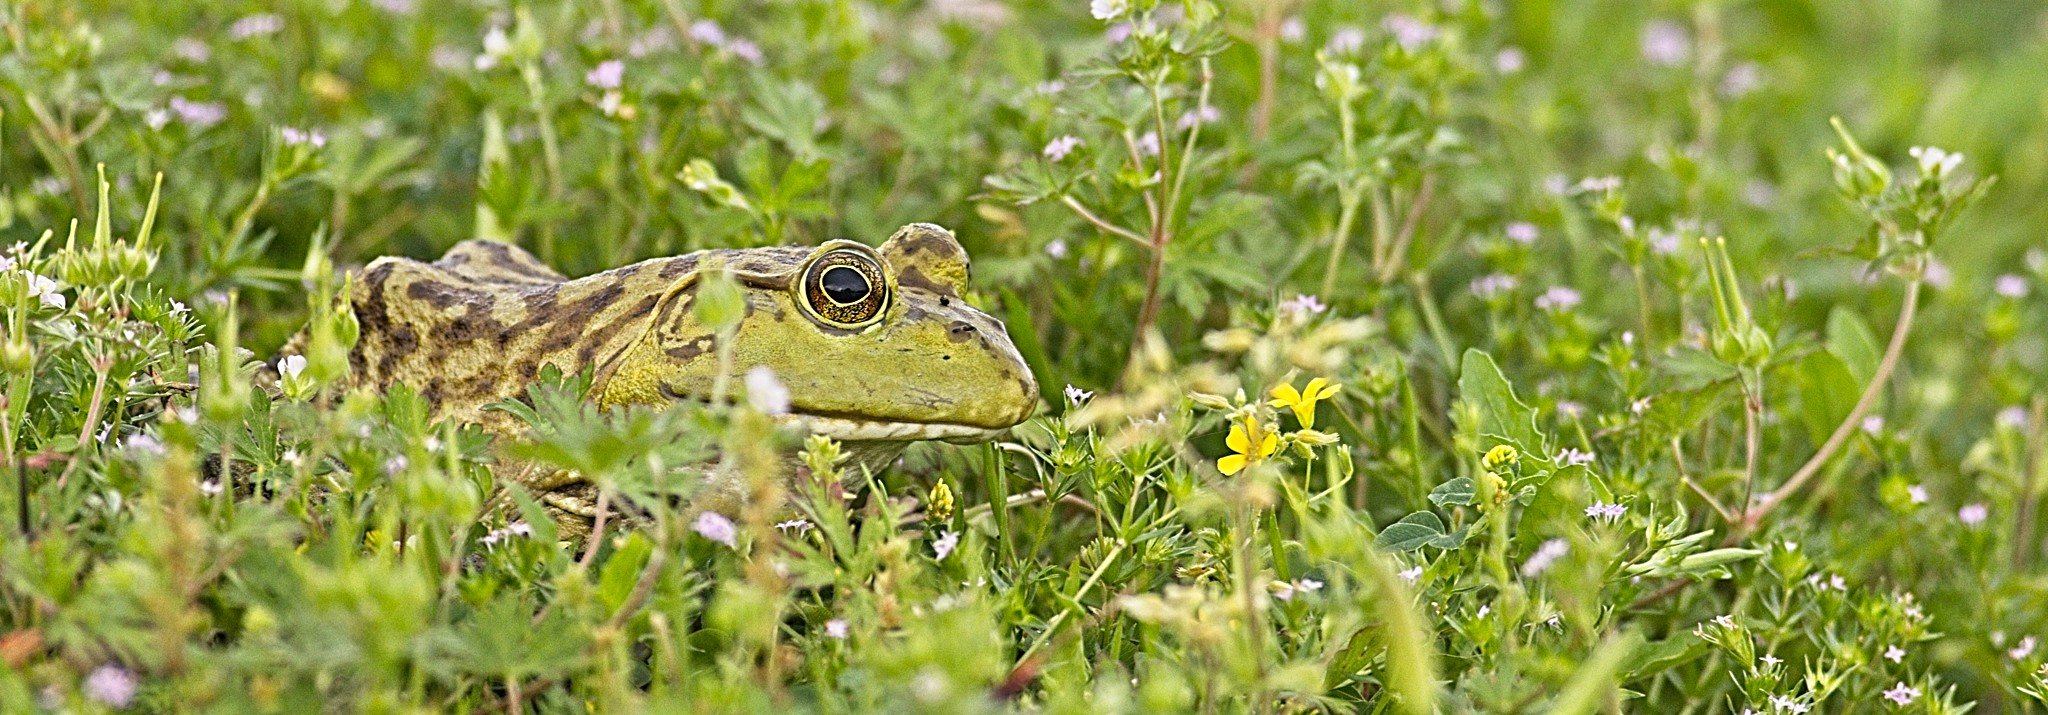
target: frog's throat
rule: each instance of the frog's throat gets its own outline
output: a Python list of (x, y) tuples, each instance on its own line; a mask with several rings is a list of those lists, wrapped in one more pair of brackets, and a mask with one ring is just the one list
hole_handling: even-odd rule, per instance
[(780, 417), (778, 421), (781, 425), (800, 428), (812, 434), (825, 436), (841, 442), (905, 442), (927, 440), (937, 440), (958, 443), (980, 442), (995, 438), (1007, 430), (948, 423), (901, 422), (791, 413)]

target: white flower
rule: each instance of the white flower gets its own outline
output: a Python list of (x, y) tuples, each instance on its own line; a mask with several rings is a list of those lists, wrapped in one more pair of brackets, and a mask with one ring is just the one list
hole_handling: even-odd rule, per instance
[(1641, 41), (1641, 52), (1646, 59), (1653, 63), (1666, 66), (1675, 66), (1685, 61), (1691, 50), (1691, 39), (1686, 29), (1674, 22), (1666, 20), (1657, 20), (1646, 25), (1643, 31)]
[(848, 637), (849, 630), (847, 622), (843, 619), (834, 618), (825, 623), (825, 632), (829, 637), (842, 640)]
[(1894, 687), (1886, 691), (1881, 695), (1886, 699), (1891, 700), (1895, 705), (1903, 707), (1918, 698), (1922, 692), (1917, 688), (1910, 687), (1901, 681), (1896, 683)]
[(2037, 645), (2037, 639), (2032, 635), (2023, 637), (2013, 648), (2008, 650), (2008, 656), (2014, 660), (2020, 660), (2024, 659), (2033, 653)]
[[(1556, 456), (1555, 460), (1568, 466), (1574, 466), (1590, 464), (1595, 460), (1595, 454), (1574, 448), (1567, 448)], [(1568, 412), (1565, 408), (1567, 403), (1559, 403), (1559, 412)], [(1574, 410), (1570, 411), (1576, 413), (1580, 408), (1573, 404)]]
[(1895, 645), (1887, 647), (1883, 655), (1884, 658), (1894, 663), (1900, 663), (1907, 652)]
[(224, 488), (220, 481), (216, 480), (205, 480), (200, 485), (200, 491), (207, 496), (217, 496), (224, 492)]
[(1562, 286), (1557, 286), (1549, 289), (1535, 299), (1535, 305), (1538, 309), (1550, 312), (1567, 312), (1579, 305), (1582, 301), (1582, 296), (1577, 290)]
[(494, 548), (506, 537), (506, 532), (501, 529), (490, 531), (481, 538), (481, 543), (487, 548)]
[(734, 56), (748, 63), (758, 65), (762, 63), (764, 55), (759, 46), (751, 40), (743, 39), (734, 39), (724, 45), (724, 49)]
[(773, 415), (781, 415), (789, 412), (791, 404), (791, 392), (774, 374), (773, 370), (763, 365), (757, 365), (747, 371), (744, 379), (748, 404), (752, 408), (764, 414)]
[(43, 306), (60, 309), (66, 307), (66, 298), (59, 290), (59, 284), (53, 279), (34, 273), (27, 273), (27, 279), (30, 298), (39, 300)]
[(1044, 249), (1047, 255), (1055, 260), (1064, 259), (1069, 253), (1069, 245), (1062, 239), (1053, 239), (1047, 243)]
[(409, 461), (404, 455), (394, 455), (385, 461), (383, 465), (384, 473), (388, 476), (396, 476), (404, 472), (409, 466)]
[(935, 560), (943, 561), (954, 551), (958, 544), (960, 537), (959, 533), (951, 530), (942, 532), (933, 543)]
[(692, 530), (705, 538), (725, 545), (730, 548), (736, 547), (736, 527), (728, 518), (714, 511), (704, 511), (693, 521)]
[(84, 680), (82, 688), (87, 698), (109, 707), (117, 709), (126, 708), (132, 701), (137, 691), (137, 679), (133, 673), (118, 665), (109, 663), (96, 669)]
[(1973, 527), (1982, 524), (1988, 517), (1988, 505), (1981, 503), (1973, 503), (1960, 508), (1957, 513), (1957, 518), (1963, 525)]
[(1630, 405), (1630, 409), (1632, 413), (1639, 415), (1645, 414), (1652, 406), (1652, 397), (1645, 397), (1634, 401)]
[(1493, 64), (1496, 71), (1503, 75), (1519, 73), (1526, 65), (1526, 54), (1521, 48), (1510, 46), (1502, 49), (1495, 54)]
[(1539, 230), (1534, 224), (1526, 221), (1516, 221), (1507, 225), (1504, 230), (1505, 237), (1514, 242), (1525, 245), (1531, 244), (1538, 240), (1540, 235)]
[(1033, 92), (1039, 95), (1046, 96), (1055, 95), (1065, 90), (1066, 86), (1064, 82), (1056, 79), (1041, 82), (1034, 86)]
[(1051, 140), (1042, 151), (1043, 156), (1054, 163), (1062, 161), (1077, 148), (1082, 144), (1082, 140), (1072, 135), (1062, 135)]
[(1647, 239), (1649, 247), (1653, 253), (1660, 255), (1671, 255), (1676, 253), (1681, 245), (1681, 234), (1676, 231), (1670, 230), (1660, 227), (1651, 227), (1648, 231)]
[(1423, 572), (1423, 567), (1419, 565), (1400, 571), (1397, 575), (1411, 585), (1416, 583)]
[(1884, 428), (1885, 422), (1884, 418), (1880, 415), (1872, 415), (1864, 418), (1861, 424), (1861, 429), (1866, 433), (1873, 436), (1881, 436)]
[(1765, 666), (1770, 667), (1774, 667), (1782, 663), (1782, 659), (1777, 657), (1773, 654), (1766, 653), (1761, 659)]
[(124, 442), (124, 448), (139, 453), (157, 456), (164, 454), (165, 450), (164, 445), (156, 438), (147, 434), (135, 434), (129, 436)]
[(1908, 154), (1916, 159), (1921, 172), (1926, 175), (1938, 178), (1945, 177), (1957, 168), (1964, 159), (1962, 154), (1948, 152), (1937, 147), (1911, 147)]
[(170, 118), (169, 110), (163, 109), (152, 109), (145, 112), (144, 117), (145, 124), (152, 130), (159, 130), (168, 125)]
[(1092, 391), (1079, 388), (1071, 384), (1065, 386), (1064, 395), (1070, 404), (1075, 407), (1079, 407), (1089, 401), (1096, 394)]
[(302, 374), (309, 361), (302, 355), (288, 355), (281, 359), (278, 366), (280, 373), (289, 378), (297, 378)]
[(1995, 281), (1995, 292), (2002, 297), (2018, 300), (2026, 297), (2031, 290), (2025, 277), (2015, 274), (2004, 274), (1997, 277)]
[(1119, 19), (1129, 12), (1129, 5), (1127, 0), (1090, 0), (1090, 13), (1096, 20), (1109, 21)]
[(1314, 314), (1321, 314), (1327, 310), (1327, 306), (1314, 295), (1298, 294), (1295, 297), (1283, 303), (1280, 307), (1281, 312), (1292, 316), (1301, 317)]
[(524, 537), (531, 536), (533, 531), (531, 524), (522, 521), (511, 524), (505, 529), (509, 534)]
[(1791, 713), (1795, 715), (1801, 715), (1809, 711), (1811, 706), (1797, 701), (1789, 697), (1781, 695), (1774, 695), (1769, 699), (1770, 705), (1779, 713)]
[(188, 306), (183, 302), (173, 299), (170, 302), (169, 314), (173, 315), (177, 315), (189, 312)]
[(1552, 539), (1543, 543), (1521, 566), (1521, 573), (1527, 577), (1535, 577), (1545, 571), (1558, 559), (1564, 556), (1569, 550), (1569, 544), (1563, 539)]
[(624, 68), (622, 60), (612, 59), (600, 63), (586, 74), (585, 80), (588, 85), (600, 89), (615, 89), (621, 86)]
[(1290, 582), (1275, 582), (1271, 588), (1276, 599), (1283, 601), (1289, 601), (1295, 596), (1314, 592), (1323, 588), (1323, 583), (1316, 580), (1303, 578)]
[(1907, 492), (1911, 503), (1917, 505), (1929, 502), (1929, 493), (1924, 485), (1915, 484), (1907, 487)]
[[(1578, 418), (1584, 414), (1584, 407), (1581, 403), (1570, 400), (1561, 400), (1556, 403), (1556, 409), (1559, 414), (1567, 417)], [(1566, 453), (1576, 451), (1568, 449)]]
[(173, 44), (171, 50), (174, 55), (189, 62), (198, 63), (206, 62), (211, 57), (211, 48), (204, 42), (198, 39), (190, 37), (186, 37), (176, 40)]

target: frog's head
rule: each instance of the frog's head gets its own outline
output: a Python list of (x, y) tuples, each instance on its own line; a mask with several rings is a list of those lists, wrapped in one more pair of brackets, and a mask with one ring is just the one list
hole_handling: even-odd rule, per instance
[[(714, 253), (699, 269), (721, 261), (745, 292), (747, 312), (733, 338), (734, 376), (765, 366), (789, 391), (791, 419), (821, 434), (847, 441), (980, 440), (1028, 419), (1039, 403), (1036, 381), (1000, 322), (961, 299), (969, 278), (968, 256), (948, 229), (923, 223), (904, 226), (878, 249), (850, 241), (831, 241), (812, 249), (757, 249)], [(717, 370), (716, 337), (689, 308), (697, 286), (693, 277), (681, 280), (658, 305), (651, 326), (606, 387), (607, 402), (699, 398), (710, 394)]]

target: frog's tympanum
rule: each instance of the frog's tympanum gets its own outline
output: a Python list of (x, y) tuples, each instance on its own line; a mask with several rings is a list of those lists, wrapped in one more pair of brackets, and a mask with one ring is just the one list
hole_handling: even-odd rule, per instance
[[(820, 246), (714, 250), (647, 261), (570, 280), (513, 245), (482, 240), (463, 241), (433, 263), (390, 257), (375, 260), (358, 277), (350, 300), (362, 332), (351, 356), (353, 384), (378, 389), (394, 383), (408, 383), (432, 405), (434, 417), (477, 423), (498, 434), (516, 429), (512, 416), (485, 406), (522, 395), (547, 363), (567, 373), (592, 370), (592, 396), (604, 406), (707, 398), (718, 371), (716, 336), (692, 311), (700, 270), (716, 266), (730, 274), (745, 295), (746, 315), (732, 337), (733, 375), (764, 365), (789, 389), (790, 422), (839, 441), (865, 464), (879, 467), (915, 440), (975, 441), (988, 439), (1026, 419), (1037, 408), (1038, 388), (1001, 322), (961, 300), (969, 275), (968, 257), (950, 232), (932, 224), (911, 224), (876, 249), (852, 241), (831, 241)], [(559, 475), (535, 490), (560, 491)]]

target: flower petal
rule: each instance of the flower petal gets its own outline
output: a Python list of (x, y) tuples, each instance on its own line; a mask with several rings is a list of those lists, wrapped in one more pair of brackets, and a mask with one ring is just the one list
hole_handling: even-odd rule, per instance
[(1341, 385), (1338, 383), (1328, 383), (1327, 385), (1318, 390), (1311, 390), (1313, 399), (1319, 400), (1332, 398), (1340, 391)]
[(1293, 411), (1297, 418), (1300, 425), (1304, 428), (1313, 428), (1315, 416), (1315, 402), (1312, 400), (1293, 405)]
[(1275, 398), (1273, 406), (1277, 407), (1286, 405), (1297, 404), (1302, 398), (1302, 394), (1295, 389), (1291, 384), (1283, 383), (1269, 390), (1270, 395)]
[(1239, 472), (1246, 466), (1247, 458), (1241, 454), (1231, 454), (1217, 460), (1217, 468), (1224, 476), (1232, 476)]
[(1241, 453), (1249, 452), (1250, 446), (1250, 441), (1242, 424), (1232, 424), (1226, 439), (1226, 445), (1234, 451)]
[(1261, 444), (1258, 456), (1262, 458), (1272, 455), (1276, 450), (1278, 441), (1277, 434), (1268, 433)]

